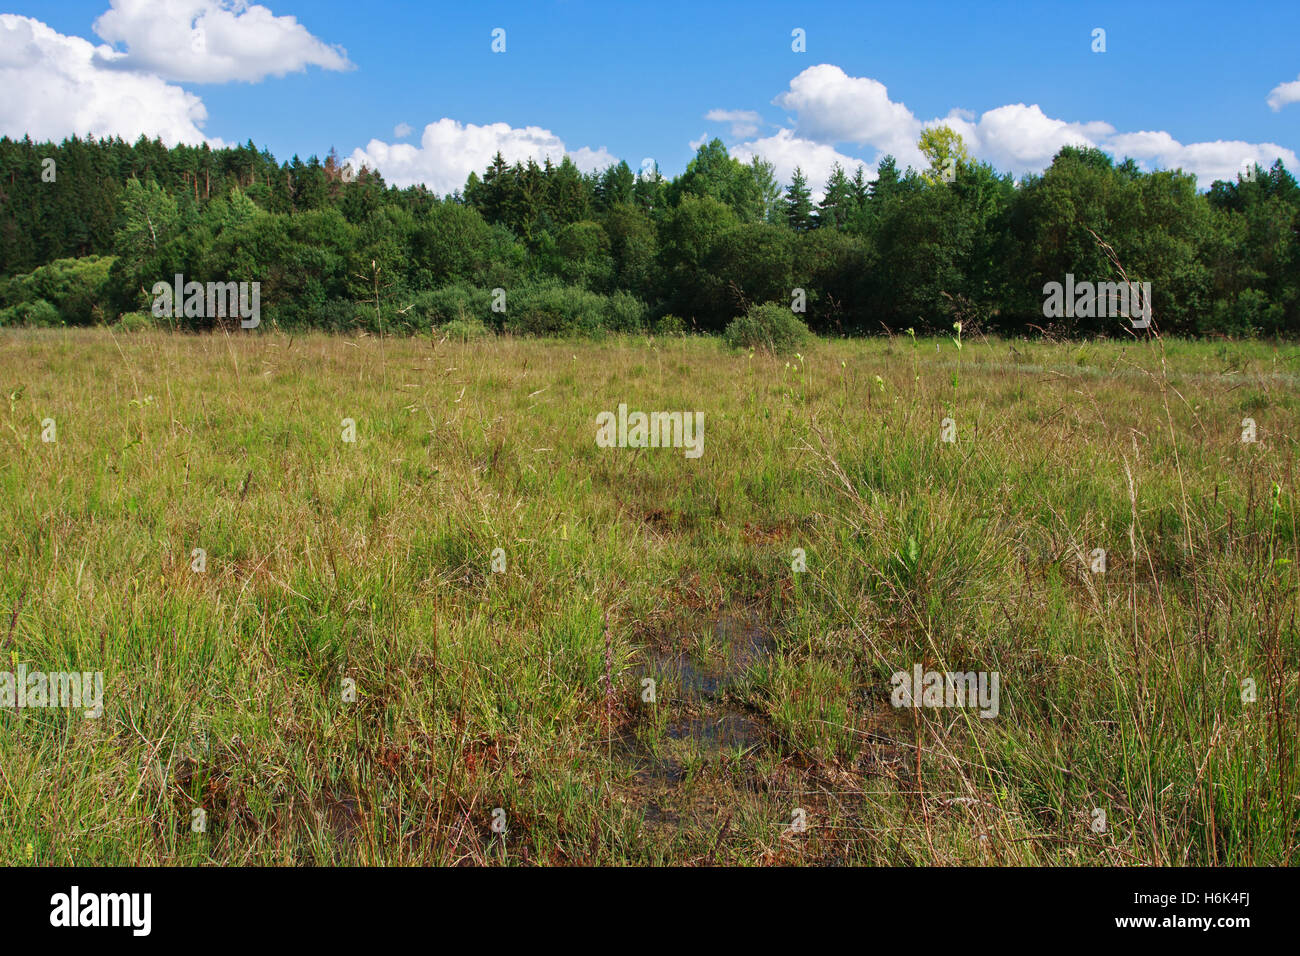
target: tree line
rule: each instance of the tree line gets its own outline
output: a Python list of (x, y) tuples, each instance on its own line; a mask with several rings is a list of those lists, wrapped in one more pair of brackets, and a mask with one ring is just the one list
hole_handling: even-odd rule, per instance
[(636, 173), (624, 162), (587, 174), (569, 160), (507, 163), (501, 155), (452, 195), (439, 196), (422, 186), (393, 188), (373, 169), (352, 170), (334, 155), (281, 162), (252, 143), (224, 149), (74, 137), (57, 144), (0, 138), (0, 324), (150, 323), (151, 287), (178, 274), (201, 281), (259, 281), (264, 319), (284, 327), (413, 331), (448, 326), (468, 335), (496, 330), (541, 334), (650, 329), (716, 331), (760, 303), (802, 303), (806, 325), (823, 335), (947, 329), (953, 324), (1016, 335), (1042, 329), (1068, 335), (1122, 334), (1125, 326), (1112, 318), (1084, 315), (1044, 318), (1044, 284), (1066, 279), (1151, 282), (1156, 322), (1163, 332), (1190, 335), (1295, 335), (1300, 329), (1300, 187), (1281, 163), (1245, 171), (1200, 193), (1192, 176), (1177, 170), (1148, 172), (1093, 148), (1064, 147), (1044, 172), (1017, 179), (969, 157), (956, 133), (929, 129), (919, 144), (928, 167), (902, 169), (887, 155), (874, 179), (836, 167), (816, 202), (800, 169), (782, 186), (768, 162), (733, 158), (719, 139), (702, 145), (681, 175), (668, 180), (654, 168)]

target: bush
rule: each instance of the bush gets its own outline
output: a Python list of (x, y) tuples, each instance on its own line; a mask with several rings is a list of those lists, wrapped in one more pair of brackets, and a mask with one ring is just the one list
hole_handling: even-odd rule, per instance
[(725, 341), (734, 348), (762, 349), (776, 353), (790, 350), (807, 341), (810, 336), (807, 326), (786, 306), (776, 303), (765, 303), (751, 308), (746, 315), (734, 319), (727, 327), (724, 334)]
[(483, 338), (489, 335), (489, 330), (483, 321), (475, 316), (467, 316), (462, 319), (454, 319), (441, 326), (438, 331), (447, 338), (455, 341), (466, 342)]
[[(108, 278), (115, 259), (110, 256), (88, 256), (81, 258), (58, 259), (27, 274), (0, 281), (0, 308), (15, 307), (20, 311), (9, 314), (27, 317), (20, 322), (35, 325), (87, 325), (102, 321), (111, 311), (108, 307)], [(50, 307), (57, 313), (52, 321), (48, 320)]]
[(504, 328), (517, 335), (560, 336), (576, 335), (597, 336), (603, 329), (607, 314), (608, 304), (606, 297), (577, 287), (550, 283), (541, 283), (522, 287), (508, 297)]
[(641, 300), (626, 292), (618, 291), (608, 298), (605, 326), (611, 331), (624, 332), (639, 332), (645, 328), (647, 307)]
[(355, 328), (361, 309), (354, 303), (348, 300), (339, 298), (334, 298), (325, 302), (316, 313), (314, 325), (331, 332), (339, 332), (350, 331)]
[(159, 324), (157, 319), (149, 312), (130, 312), (121, 314), (119, 318), (119, 323), (123, 331), (131, 332), (138, 331), (143, 331), (154, 328)]
[(0, 311), (0, 327), (15, 325), (40, 326), (59, 326), (64, 323), (58, 309), (46, 299), (39, 299), (32, 302), (21, 302)]
[(1202, 321), (1198, 330), (1200, 334), (1217, 332), (1236, 337), (1246, 337), (1263, 334), (1277, 334), (1284, 329), (1284, 308), (1279, 304), (1271, 302), (1267, 294), (1252, 288), (1243, 290), (1229, 300), (1215, 302), (1209, 314), (1209, 322)]
[(411, 314), (417, 314), (434, 327), (446, 331), (455, 322), (456, 335), (475, 337), (497, 329), (521, 335), (542, 336), (599, 335), (607, 328), (634, 331), (644, 327), (646, 307), (639, 299), (623, 292), (609, 297), (551, 279), (506, 285), (505, 313), (492, 313), (493, 289), (459, 284), (419, 293), (415, 298)]
[(685, 325), (684, 321), (681, 317), (671, 314), (666, 314), (658, 319), (655, 325), (655, 333), (662, 336), (685, 335)]
[(491, 290), (460, 284), (453, 284), (434, 290), (426, 291), (416, 294), (411, 312), (433, 327), (440, 327), (453, 321), (463, 321), (471, 317), (482, 323), (491, 313)]

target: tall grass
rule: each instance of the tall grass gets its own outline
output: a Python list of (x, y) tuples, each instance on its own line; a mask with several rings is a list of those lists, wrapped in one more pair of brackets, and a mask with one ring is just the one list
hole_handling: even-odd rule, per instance
[[(1297, 433), (1300, 349), (1257, 343), (1039, 343), (893, 339), (812, 343), (795, 358), (734, 352), (708, 338), (611, 336), (603, 341), (339, 337), (20, 330), (0, 336), (0, 542), (0, 669), (104, 671), (104, 717), (56, 709), (0, 712), (0, 863), (712, 863), (1291, 864), (1297, 848)], [(653, 707), (642, 699), (646, 664), (670, 650), (712, 675), (728, 666), (716, 623), (739, 615), (758, 623), (771, 647), (704, 701), (665, 678)], [(923, 667), (1000, 672), (1001, 713), (890, 707), (890, 674)], [(705, 412), (705, 450), (596, 448), (595, 414), (618, 407)], [(740, 713), (761, 729), (761, 745), (738, 747), (672, 729), (716, 721)], [(619, 749), (642, 748), (671, 773), (651, 775)], [(956, 420), (957, 442), (940, 442), (940, 419)], [(1257, 421), (1258, 442), (1240, 442), (1244, 417)], [(1105, 573), (1088, 570), (1095, 548), (1107, 552)], [(40, 441), (45, 418), (56, 420), (57, 443)], [(191, 571), (193, 548), (207, 552), (206, 573)], [(356, 443), (342, 441), (343, 418), (356, 422)], [(806, 552), (807, 571), (792, 571), (793, 549)]]

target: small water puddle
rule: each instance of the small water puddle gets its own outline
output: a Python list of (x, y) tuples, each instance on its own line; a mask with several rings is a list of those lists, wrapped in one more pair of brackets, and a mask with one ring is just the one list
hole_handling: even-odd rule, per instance
[(769, 655), (775, 643), (771, 634), (755, 620), (730, 615), (715, 622), (696, 634), (654, 643), (645, 650), (645, 663), (639, 671), (638, 678), (648, 677), (689, 702), (716, 701), (746, 681), (752, 668)]
[(646, 677), (654, 681), (655, 702), (641, 702), (637, 722), (615, 742), (615, 760), (628, 774), (635, 800), (643, 808), (647, 824), (675, 824), (679, 816), (669, 807), (682, 801), (684, 789), (702, 776), (719, 771), (729, 785), (745, 785), (748, 766), (769, 741), (764, 718), (744, 706), (743, 693), (756, 667), (761, 666), (776, 644), (771, 633), (754, 617), (730, 614), (710, 623), (698, 633), (651, 636), (636, 672), (636, 686), (644, 689)]

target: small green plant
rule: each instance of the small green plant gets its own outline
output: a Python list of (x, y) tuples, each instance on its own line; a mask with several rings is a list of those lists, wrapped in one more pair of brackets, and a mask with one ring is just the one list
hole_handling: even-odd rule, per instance
[(963, 346), (961, 337), (963, 325), (960, 321), (953, 322), (953, 328), (957, 334), (951, 338), (958, 352), (957, 370), (952, 375), (951, 382), (954, 389), (958, 388), (961, 363), (961, 354)]
[(913, 579), (919, 566), (921, 557), (921, 547), (915, 536), (909, 536), (906, 541), (895, 553), (893, 557), (893, 566), (898, 579), (902, 582), (907, 583)]

